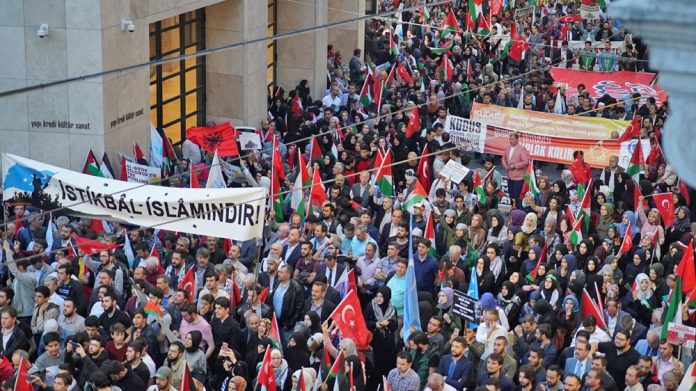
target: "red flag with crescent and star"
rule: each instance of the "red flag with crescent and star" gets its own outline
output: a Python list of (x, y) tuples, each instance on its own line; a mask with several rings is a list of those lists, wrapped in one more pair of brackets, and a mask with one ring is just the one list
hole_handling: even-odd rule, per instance
[(178, 284), (177, 289), (184, 289), (188, 294), (188, 302), (192, 304), (195, 298), (194, 296), (195, 286), (195, 275), (192, 266)]
[(656, 194), (652, 194), (653, 200), (657, 208), (664, 223), (664, 227), (669, 227), (673, 225), (675, 217), (674, 212), (674, 202), (672, 193), (660, 193)]
[(372, 338), (372, 334), (367, 328), (362, 311), (359, 299), (355, 290), (350, 290), (345, 297), (330, 316), (338, 326), (343, 338), (348, 338), (352, 339), (359, 350), (363, 350), (368, 349)]
[(273, 367), (271, 365), (271, 348), (266, 348), (265, 354), (259, 370), (257, 382), (259, 386), (260, 385), (265, 386), (266, 391), (276, 391), (276, 384), (275, 380)]

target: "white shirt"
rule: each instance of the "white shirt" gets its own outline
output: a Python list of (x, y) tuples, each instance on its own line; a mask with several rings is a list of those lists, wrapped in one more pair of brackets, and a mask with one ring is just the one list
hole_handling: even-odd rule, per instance
[(325, 107), (330, 107), (333, 111), (337, 111), (338, 109), (341, 105), (341, 98), (342, 97), (338, 96), (333, 97), (333, 96), (329, 94), (322, 98), (322, 105)]

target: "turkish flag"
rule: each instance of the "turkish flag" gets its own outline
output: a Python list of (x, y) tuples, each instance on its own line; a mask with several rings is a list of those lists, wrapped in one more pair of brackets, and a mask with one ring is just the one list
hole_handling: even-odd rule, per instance
[(426, 144), (423, 150), (421, 156), (417, 169), (416, 173), (418, 180), (424, 189), (430, 189), (431, 183), (431, 172), (429, 163), (429, 152)]
[(343, 337), (352, 339), (359, 350), (367, 350), (372, 339), (372, 334), (367, 328), (362, 311), (359, 299), (355, 290), (350, 290), (345, 297), (330, 316), (337, 325)]
[(682, 278), (682, 292), (688, 294), (696, 288), (696, 266), (694, 262), (693, 239), (686, 247), (676, 271), (676, 274)]
[(260, 385), (266, 386), (266, 391), (276, 391), (276, 386), (273, 367), (271, 365), (271, 349), (269, 345), (266, 350), (261, 366), (259, 370), (257, 382), (259, 386)]
[(672, 197), (672, 193), (660, 193), (658, 194), (653, 194), (652, 197), (663, 221), (664, 221), (664, 226), (667, 227), (674, 225), (674, 202)]
[(624, 236), (623, 241), (619, 250), (619, 254), (627, 254), (629, 250), (633, 247), (633, 235), (632, 230), (630, 225), (628, 225)]
[(200, 146), (203, 150), (212, 154), (217, 150), (218, 156), (239, 156), (237, 144), (237, 131), (231, 126), (229, 121), (211, 128), (207, 127), (194, 127), (187, 129), (185, 137)]
[(20, 359), (20, 363), (19, 365), (18, 372), (14, 389), (16, 391), (33, 391), (34, 389), (33, 387), (26, 379), (28, 372), (28, 370), (25, 359)]
[(195, 297), (194, 298), (195, 284), (195, 275), (192, 266), (187, 272), (182, 280), (178, 283), (177, 289), (184, 289), (188, 294), (188, 302), (193, 304)]
[(581, 316), (583, 319), (587, 316), (590, 315), (594, 316), (598, 326), (603, 329), (607, 330), (607, 327), (602, 314), (599, 310), (597, 305), (589, 295), (586, 289), (583, 289), (583, 293), (581, 305)]
[(72, 236), (76, 239), (77, 247), (79, 248), (86, 254), (93, 254), (98, 253), (103, 250), (111, 250), (120, 246), (117, 244), (110, 244), (104, 243), (99, 241), (80, 237), (75, 234)]

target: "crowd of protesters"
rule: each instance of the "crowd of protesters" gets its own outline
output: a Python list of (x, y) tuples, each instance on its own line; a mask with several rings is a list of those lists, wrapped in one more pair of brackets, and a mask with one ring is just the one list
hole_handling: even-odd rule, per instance
[[(682, 257), (692, 238), (690, 195), (662, 154), (652, 155), (637, 182), (618, 165), (618, 156), (609, 157), (605, 169), (586, 172), (580, 151), (571, 167), (538, 164), (535, 177), (540, 193), (520, 193), (530, 158), (514, 133), (504, 157), (460, 152), (443, 127), (448, 114), (467, 118), (473, 101), (552, 113), (557, 94), (548, 72), (550, 65), (602, 72), (609, 54), (568, 49), (568, 41), (625, 42), (621, 54), (612, 53), (616, 70), (647, 71), (647, 48), (603, 12), (602, 19), (562, 22), (563, 17), (579, 14), (580, 0), (534, 1), (536, 11), (520, 24), (520, 34), (528, 46), (520, 62), (503, 55), (503, 43), (509, 36), (515, 8), (527, 7), (529, 1), (506, 2), (485, 33), (478, 28), (467, 32), (466, 20), (473, 0), (401, 13), (401, 19), (375, 19), (366, 26), (365, 53), (356, 48), (348, 62), (329, 46), (327, 91), (311, 92), (305, 80), (286, 95), (281, 87), (269, 92), (269, 118), (262, 121), (257, 133), (268, 146), (276, 135), (288, 174), (282, 190), (289, 191), (296, 180), (290, 157), (299, 152), (311, 157), (312, 135), (323, 157), (315, 166), (325, 184), (327, 202), (309, 215), (292, 210), (289, 195), (282, 214), (269, 210), (263, 239), (246, 243), (109, 222), (114, 234), (99, 234), (89, 220), (62, 216), (49, 225), (47, 215), (24, 205), (8, 205), (4, 230), (0, 323), (2, 330), (0, 373), (3, 390), (14, 390), (24, 372), (36, 390), (181, 390), (184, 383), (194, 389), (246, 391), (261, 386), (257, 378), (268, 349), (276, 390), (389, 390), (566, 391), (673, 391), (691, 375), (692, 347), (669, 344), (662, 333), (669, 299), (677, 281), (676, 268), (694, 258)], [(669, 107), (635, 96), (597, 101), (581, 88), (576, 95), (562, 97), (564, 114), (628, 120), (640, 116), (641, 136), (658, 146)], [(344, 270), (354, 270), (363, 316), (372, 336), (370, 348), (358, 350), (353, 340), (341, 337), (330, 316), (342, 299), (341, 280)], [(229, 160), (242, 168), (245, 180), (230, 180), (230, 186), (272, 186), (271, 154), (266, 150)], [(404, 65), (412, 81), (397, 76), (384, 87), (381, 101), (363, 105), (360, 99), (366, 76), (387, 79), (389, 71), (374, 68), (386, 63)], [(410, 330), (404, 342), (403, 320), (408, 266), (415, 269), (421, 330)], [(455, 290), (468, 292), (473, 278), (482, 313), (475, 323), (462, 319), (454, 305)], [(211, 156), (187, 139), (178, 150), (180, 174), (210, 162)], [(391, 154), (394, 195), (385, 195), (374, 183), (376, 157)], [(664, 225), (650, 194), (673, 191), (675, 223)], [(580, 211), (583, 192), (591, 194), (590, 214), (581, 229), (583, 241), (574, 240), (572, 221)], [(473, 169), (459, 184), (438, 175), (449, 159)], [(119, 245), (91, 255), (75, 244), (75, 235)], [(428, 196), (409, 211), (402, 207), (418, 183), (428, 183)], [(440, 77), (441, 52), (431, 50), (451, 45), (452, 79)], [(581, 316), (584, 291), (603, 309), (597, 315)], [(407, 137), (405, 132), (413, 106), (420, 111), (419, 133)], [(456, 16), (461, 33), (439, 34), (450, 11)], [(326, 370), (342, 354), (348, 376), (329, 376)], [(474, 170), (484, 181), (485, 201), (474, 189)], [(696, 323), (692, 310), (685, 306), (681, 319), (686, 326)], [(190, 269), (194, 271), (194, 290), (181, 285)], [(398, 9), (399, 1), (380, 1), (379, 10)], [(187, 174), (168, 184), (188, 187)], [(428, 218), (434, 223), (434, 238), (426, 238)], [(634, 245), (622, 249), (627, 231)], [(480, 16), (492, 14), (486, 0)], [(510, 195), (500, 191), (505, 176)], [(276, 319), (280, 340), (271, 334)], [(423, 2), (405, 1), (406, 9)], [(424, 158), (427, 172), (417, 169)], [(398, 55), (389, 49), (394, 38)], [(503, 197), (513, 201), (504, 209)]]

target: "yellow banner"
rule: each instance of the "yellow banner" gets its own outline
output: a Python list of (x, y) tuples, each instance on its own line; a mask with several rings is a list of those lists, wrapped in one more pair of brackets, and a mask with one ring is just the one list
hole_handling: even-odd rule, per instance
[(474, 121), (533, 134), (539, 135), (581, 139), (605, 140), (611, 138), (611, 133), (616, 130), (620, 135), (630, 123), (628, 121), (614, 120), (601, 118), (563, 115), (531, 111), (514, 108), (474, 103), (470, 118)]

